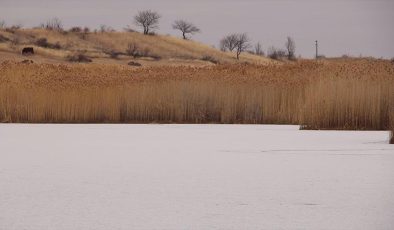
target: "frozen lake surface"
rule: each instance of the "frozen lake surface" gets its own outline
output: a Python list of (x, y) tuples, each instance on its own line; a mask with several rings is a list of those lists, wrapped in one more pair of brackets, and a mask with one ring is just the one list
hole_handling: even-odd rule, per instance
[(90, 230), (169, 229), (203, 230), (208, 229), (295, 229), (392, 230), (394, 226), (394, 145), (388, 145), (388, 132), (306, 131), (299, 131), (297, 126), (219, 125), (0, 125), (0, 230)]

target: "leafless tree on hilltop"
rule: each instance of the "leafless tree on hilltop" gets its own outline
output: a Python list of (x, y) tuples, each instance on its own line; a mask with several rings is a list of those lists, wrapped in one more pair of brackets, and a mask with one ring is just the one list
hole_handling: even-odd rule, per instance
[(287, 55), (289, 60), (294, 60), (295, 58), (295, 51), (296, 47), (294, 39), (289, 36), (288, 38), (287, 36), (287, 42), (286, 40), (285, 46), (287, 50)]
[(200, 32), (200, 29), (191, 23), (188, 22), (183, 20), (176, 20), (173, 25), (173, 29), (180, 30), (182, 32), (183, 38), (183, 39), (187, 39), (186, 34), (192, 34)]
[(231, 52), (236, 48), (237, 40), (237, 34), (230, 34), (223, 38), (220, 42), (220, 49), (225, 52), (225, 51), (229, 51)]
[(161, 17), (158, 13), (150, 10), (145, 10), (147, 11), (141, 11), (134, 17), (134, 21), (136, 25), (142, 27), (143, 29), (143, 33), (146, 35), (153, 31), (151, 30), (157, 29), (159, 24), (159, 20)]

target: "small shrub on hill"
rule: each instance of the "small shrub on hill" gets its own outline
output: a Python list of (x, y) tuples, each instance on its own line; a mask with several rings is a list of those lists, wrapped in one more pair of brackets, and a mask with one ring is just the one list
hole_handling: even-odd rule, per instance
[(39, 38), (35, 43), (37, 46), (45, 48), (57, 49), (61, 49), (62, 48), (59, 42), (58, 42), (54, 44), (48, 42), (46, 38)]
[(201, 60), (210, 62), (214, 64), (219, 64), (219, 61), (213, 57), (208, 55), (206, 55), (202, 57)]
[(36, 45), (41, 47), (48, 48), (49, 46), (49, 44), (46, 38), (39, 38), (35, 43)]
[(148, 57), (152, 58), (156, 60), (160, 60), (162, 58), (159, 56), (151, 53), (150, 49), (146, 47), (145, 48), (141, 48), (138, 44), (134, 42), (129, 42), (126, 49), (126, 55), (131, 56), (135, 58), (144, 57)]
[(76, 33), (80, 33), (84, 30), (80, 27), (73, 27), (69, 29), (69, 32)]
[(87, 56), (86, 55), (81, 53), (76, 53), (78, 54), (69, 55), (65, 58), (70, 62), (75, 62), (84, 63), (88, 63), (92, 62), (92, 59), (91, 59)]
[(114, 59), (118, 59), (120, 57), (118, 56), (123, 54), (125, 53), (114, 51), (116, 50), (106, 49), (108, 50), (104, 50), (104, 53), (108, 55), (112, 58)]
[(277, 60), (281, 60), (285, 58), (286, 56), (286, 51), (282, 49), (278, 49), (274, 47), (270, 47), (268, 50), (268, 57), (270, 57), (272, 59)]

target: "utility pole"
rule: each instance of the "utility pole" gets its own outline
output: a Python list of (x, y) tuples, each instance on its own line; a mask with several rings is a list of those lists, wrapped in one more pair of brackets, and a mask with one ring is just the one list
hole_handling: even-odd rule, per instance
[(318, 41), (317, 40), (315, 41), (316, 45), (316, 58), (317, 60), (319, 56), (318, 55)]

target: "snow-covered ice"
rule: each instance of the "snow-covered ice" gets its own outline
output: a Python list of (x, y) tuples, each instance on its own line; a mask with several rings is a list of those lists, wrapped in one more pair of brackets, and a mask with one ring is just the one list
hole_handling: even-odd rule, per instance
[(0, 125), (0, 230), (118, 230), (141, 229), (309, 229), (351, 230), (394, 229), (394, 146), (388, 144), (388, 132), (313, 131), (299, 131), (297, 126), (223, 125), (7, 125)]

